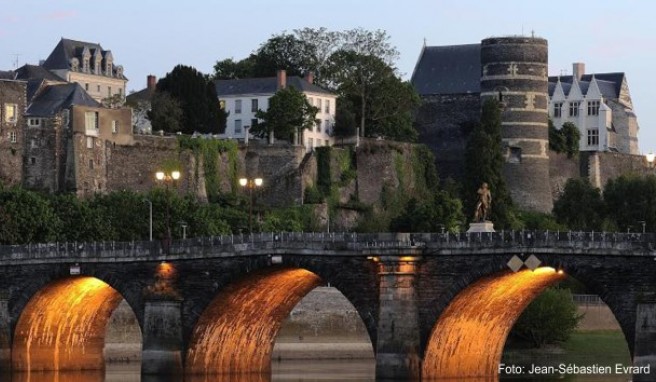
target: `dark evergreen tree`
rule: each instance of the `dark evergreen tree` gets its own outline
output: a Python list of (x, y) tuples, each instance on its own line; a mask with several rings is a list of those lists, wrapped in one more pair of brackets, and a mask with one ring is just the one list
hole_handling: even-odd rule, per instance
[(569, 179), (566, 183), (563, 193), (560, 197), (554, 204), (553, 212), (556, 217), (557, 221), (572, 230), (591, 231), (601, 231), (603, 226), (604, 218), (604, 205), (602, 199), (600, 190), (592, 186), (586, 177), (577, 179)]
[[(180, 102), (183, 113), (181, 131), (186, 134), (191, 134), (195, 132), (217, 134), (225, 131), (226, 113), (220, 106), (214, 85), (205, 75), (190, 66), (178, 65), (163, 78), (158, 81), (157, 91), (166, 92), (172, 97)], [(159, 109), (153, 111), (159, 114)]]
[(499, 104), (496, 99), (490, 98), (483, 104), (480, 123), (475, 125), (467, 143), (465, 155), (465, 176), (463, 194), (465, 213), (468, 219), (472, 219), (478, 198), (477, 191), (483, 182), (487, 183), (492, 195), (492, 200), (490, 220), (499, 228), (516, 228), (518, 223), (511, 198), (506, 186), (502, 173), (504, 161), (501, 138), (501, 117)]

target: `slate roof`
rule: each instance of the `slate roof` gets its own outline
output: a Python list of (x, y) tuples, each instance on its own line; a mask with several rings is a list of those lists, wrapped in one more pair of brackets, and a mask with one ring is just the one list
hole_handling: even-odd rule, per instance
[[(277, 90), (277, 77), (267, 77), (265, 78), (255, 78), (228, 80), (216, 80), (215, 84), (217, 96), (228, 96), (246, 94), (274, 94)], [(302, 92), (308, 92), (326, 94), (332, 95), (333, 93), (316, 85), (310, 83), (298, 76), (288, 76), (286, 85)]]
[(5, 80), (12, 80), (16, 79), (16, 73), (13, 71), (0, 71), (0, 79)]
[(45, 67), (34, 65), (30, 65), (26, 64), (16, 70), (17, 78), (25, 80), (38, 79), (43, 79), (53, 81), (64, 81), (63, 79), (44, 68)]
[(94, 107), (101, 107), (99, 103), (89, 96), (87, 92), (77, 83), (68, 83), (64, 84), (54, 84), (48, 86), (33, 99), (26, 112), (28, 116), (48, 117), (54, 115), (64, 108), (68, 108), (73, 105), (84, 105)]
[(437, 46), (424, 47), (413, 73), (411, 81), (417, 92), (421, 95), (480, 93), (480, 83), (481, 73), (480, 54), (481, 48), (480, 44), (465, 44), (463, 45)]
[[(625, 74), (621, 72), (614, 73), (596, 73), (583, 75), (578, 83), (584, 96), (587, 92), (590, 82), (594, 76), (598, 84), (600, 91), (605, 98), (617, 99), (621, 90), (621, 85), (624, 80)], [(564, 91), (567, 96), (570, 90), (573, 79), (572, 75), (566, 76), (549, 76), (549, 96), (552, 96), (559, 77)]]
[(154, 91), (152, 91), (146, 87), (140, 91), (134, 92), (126, 96), (127, 103), (145, 101), (150, 102), (151, 99), (154, 93)]
[[(70, 60), (74, 57), (80, 57), (86, 48), (93, 58), (96, 53), (100, 53), (104, 58), (107, 53), (111, 54), (111, 51), (105, 50), (98, 44), (61, 38), (60, 41), (42, 65), (45, 68), (49, 70), (55, 70), (59, 69), (70, 70)], [(115, 72), (116, 66), (112, 62), (113, 71)], [(122, 74), (119, 78), (126, 79)]]

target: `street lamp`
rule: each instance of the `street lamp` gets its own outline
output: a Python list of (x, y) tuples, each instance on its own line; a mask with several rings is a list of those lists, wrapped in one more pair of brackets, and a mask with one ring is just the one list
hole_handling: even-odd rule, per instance
[(655, 167), (654, 166), (654, 161), (656, 157), (656, 156), (653, 152), (649, 152), (649, 153), (645, 155), (645, 157), (648, 163), (648, 167), (651, 168)]
[(181, 177), (180, 171), (163, 172), (165, 171), (157, 171), (155, 175), (157, 181), (165, 184), (166, 188), (166, 232), (167, 248), (171, 241), (170, 215), (170, 205), (169, 184), (174, 183)]
[(252, 218), (253, 196), (253, 189), (262, 186), (263, 182), (263, 178), (256, 178), (252, 179), (246, 178), (239, 178), (239, 184), (243, 187), (247, 187), (249, 194), (249, 233), (252, 233)]

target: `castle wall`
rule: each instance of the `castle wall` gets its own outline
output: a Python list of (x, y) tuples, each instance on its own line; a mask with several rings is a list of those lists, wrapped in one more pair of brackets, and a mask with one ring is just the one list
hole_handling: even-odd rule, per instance
[(580, 161), (581, 155), (570, 158), (566, 154), (550, 151), (549, 155), (550, 163), (549, 173), (550, 187), (552, 194), (552, 198), (554, 201), (558, 199), (564, 190), (565, 184), (568, 179), (578, 178), (586, 175), (581, 174)]
[[(7, 185), (16, 185), (21, 183), (23, 175), (23, 157), (25, 141), (24, 136), (24, 127), (26, 123), (23, 115), (26, 108), (26, 83), (21, 81), (10, 81), (0, 80), (0, 183)], [(17, 106), (16, 117), (15, 121), (9, 121), (5, 114), (5, 105), (12, 104)], [(11, 140), (12, 132), (16, 137), (16, 143)]]
[(52, 192), (60, 191), (63, 186), (65, 181), (61, 175), (60, 169), (66, 166), (68, 155), (68, 151), (66, 147), (62, 147), (62, 143), (69, 141), (70, 131), (62, 128), (62, 115), (58, 114), (53, 117), (42, 119), (40, 126), (28, 127), (25, 130), (25, 155), (23, 184), (26, 188), (43, 191)]
[(465, 148), (469, 132), (465, 126), (469, 123), (477, 122), (480, 118), (480, 94), (476, 93), (469, 94), (455, 94), (426, 96), (422, 97), (422, 103), (415, 116), (415, 126), (419, 133), (419, 141), (429, 147), (435, 155), (438, 174), (441, 178), (463, 179), (464, 174)]

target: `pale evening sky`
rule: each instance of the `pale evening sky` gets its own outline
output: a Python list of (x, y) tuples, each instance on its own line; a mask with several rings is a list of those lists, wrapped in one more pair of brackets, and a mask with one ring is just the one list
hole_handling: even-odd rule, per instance
[(351, 0), (312, 1), (288, 0), (269, 1), (261, 0), (217, 1), (115, 0), (109, 1), (69, 0), (0, 0), (0, 70), (8, 70), (26, 63), (36, 64), (47, 57), (61, 37), (97, 43), (112, 51), (115, 63), (123, 66), (129, 80), (127, 91), (145, 88), (147, 74), (155, 74), (159, 79), (179, 63), (192, 66), (205, 73), (211, 73), (215, 61), (227, 58), (242, 59), (273, 34), (305, 27), (326, 27), (332, 31), (357, 28), (386, 30), (401, 55), (396, 65), (405, 78), (410, 78), (425, 37), (429, 46), (475, 43), (486, 37), (534, 33), (549, 40), (549, 74), (571, 73), (571, 62), (585, 62), (587, 72), (626, 72), (640, 128), (639, 139), (643, 153), (656, 150), (656, 108), (648, 104), (656, 87), (656, 76), (652, 68), (656, 60), (656, 3), (650, 0), (545, 1), (507, 0), (488, 1), (396, 0), (359, 1)]

